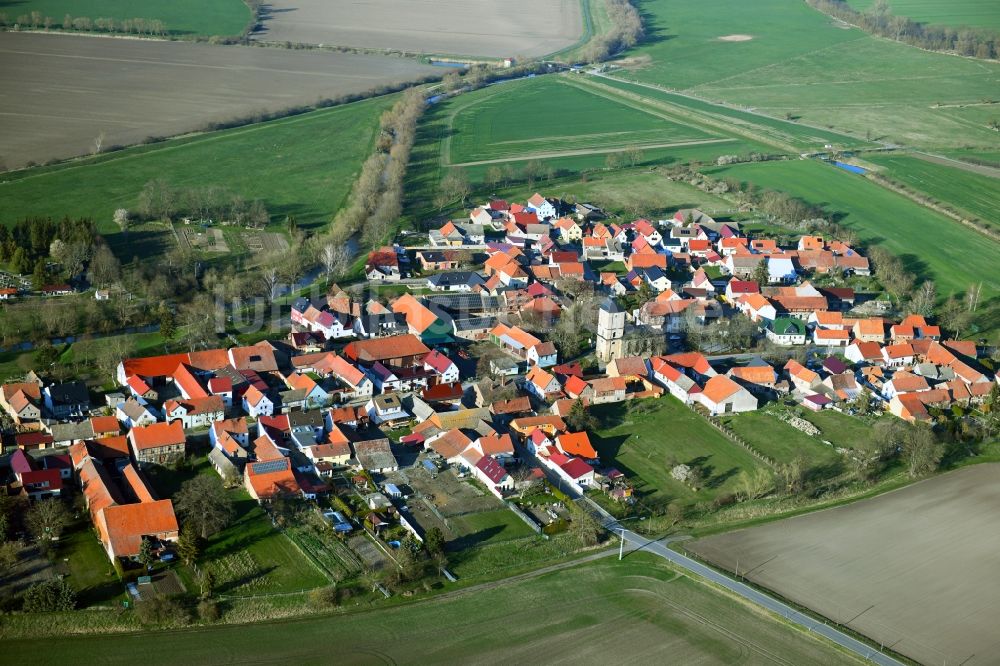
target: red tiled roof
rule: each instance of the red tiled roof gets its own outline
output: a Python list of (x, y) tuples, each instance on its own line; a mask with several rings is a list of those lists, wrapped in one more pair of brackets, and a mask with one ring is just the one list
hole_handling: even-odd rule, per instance
[(370, 363), (404, 357), (426, 355), (431, 350), (415, 336), (410, 334), (365, 340), (354, 341), (346, 345), (343, 352), (349, 359)]
[(185, 443), (186, 439), (180, 421), (175, 421), (171, 423), (158, 423), (143, 427), (133, 427), (130, 433), (133, 443), (139, 451)]

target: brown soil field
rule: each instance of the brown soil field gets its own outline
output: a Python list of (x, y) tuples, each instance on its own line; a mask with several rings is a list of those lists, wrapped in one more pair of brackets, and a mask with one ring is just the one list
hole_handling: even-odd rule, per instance
[(553, 53), (576, 43), (584, 32), (579, 0), (513, 0), (506, 2), (491, 0), (303, 0), (274, 0), (268, 3), (269, 11), (256, 38), (261, 40), (378, 49), (390, 49), (423, 53), (489, 57), (535, 57)]
[(441, 72), (439, 68), (403, 58), (163, 41), (4, 32), (0, 34), (0, 159), (7, 168), (91, 153), (95, 138), (104, 133), (104, 146), (134, 144), (150, 136), (170, 136), (197, 130), (206, 124), (245, 116), (260, 110), (275, 111), (348, 93), (360, 93), (381, 85), (402, 82)]
[(695, 541), (686, 547), (708, 561), (746, 576), (747, 580), (774, 591), (911, 658), (926, 664), (997, 664), (1000, 637), (995, 629), (1000, 603), (1000, 464), (982, 464), (923, 481), (893, 492), (853, 504)]

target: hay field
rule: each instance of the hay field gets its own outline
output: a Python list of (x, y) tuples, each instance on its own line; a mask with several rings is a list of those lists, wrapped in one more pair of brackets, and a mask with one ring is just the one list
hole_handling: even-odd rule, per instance
[(359, 93), (386, 84), (410, 80), (443, 71), (408, 59), (171, 42), (0, 32), (0, 159), (9, 168), (91, 153), (95, 138), (104, 133), (104, 146), (136, 144), (149, 136), (170, 136), (198, 129), (206, 123), (245, 116), (259, 110), (275, 111), (348, 93)]
[(1000, 610), (1000, 512), (1000, 464), (982, 464), (930, 479), (887, 494), (841, 507), (699, 540), (687, 546), (701, 557), (732, 571), (738, 563), (748, 580), (775, 591), (913, 659), (927, 664), (962, 663), (970, 665), (993, 663), (1000, 652), (1000, 639), (995, 630), (995, 619)]
[(488, 57), (536, 57), (559, 51), (575, 44), (584, 32), (579, 0), (512, 0), (502, 3), (491, 0), (330, 0), (275, 0), (268, 3), (269, 11), (262, 29), (255, 34), (255, 39), (425, 53)]
[[(992, 0), (889, 0), (889, 6), (893, 14), (907, 17), (917, 22), (958, 27), (988, 28), (1000, 31), (1000, 4)], [(875, 0), (848, 0), (848, 4), (860, 11), (868, 11), (874, 4)]]
[(45, 639), (45, 650), (38, 650), (38, 640), (5, 640), (4, 655), (10, 662), (134, 664), (137, 646), (141, 644), (143, 665), (173, 664), (322, 663), (366, 664), (602, 664), (625, 659), (636, 664), (827, 664), (832, 666), (862, 663), (829, 645), (689, 578), (680, 576), (653, 556), (634, 553), (621, 562), (611, 558), (530, 578), (481, 586), (472, 591), (424, 601), (375, 606), (372, 613), (351, 605), (348, 613), (324, 614), (318, 610), (312, 618), (255, 625), (202, 627), (188, 630), (148, 631), (140, 635), (111, 635)]
[[(651, 64), (616, 75), (690, 93), (710, 100), (741, 104), (781, 118), (787, 113), (801, 118), (803, 122), (883, 137), (897, 143), (943, 149), (962, 146), (993, 150), (997, 134), (987, 127), (988, 118), (971, 117), (967, 111), (954, 106), (995, 98), (1000, 85), (1000, 63), (972, 60), (923, 51), (909, 46), (872, 37), (857, 29), (846, 29), (800, 0), (710, 0), (694, 3), (683, 0), (646, 0), (640, 4), (647, 20), (648, 40), (629, 55), (650, 57)], [(736, 42), (718, 39), (731, 34), (753, 35), (753, 40)]]

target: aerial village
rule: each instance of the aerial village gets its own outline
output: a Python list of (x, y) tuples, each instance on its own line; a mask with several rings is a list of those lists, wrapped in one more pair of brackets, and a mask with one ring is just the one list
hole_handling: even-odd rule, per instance
[[(792, 247), (744, 233), (738, 222), (718, 222), (699, 210), (681, 210), (668, 220), (610, 221), (599, 208), (535, 195), (523, 204), (492, 200), (420, 237), (371, 251), (364, 268), (368, 286), (400, 285), (392, 298), (335, 284), (319, 298), (300, 298), (291, 305), (289, 335), (244, 346), (121, 360), (113, 388), (99, 396), (80, 380), (53, 384), (40, 374), (1, 386), (0, 405), (8, 417), (7, 450), (12, 452), (9, 491), (38, 501), (76, 487), (109, 561), (132, 567), (145, 548), (169, 556), (181, 530), (172, 504), (149, 483), (150, 470), (178, 463), (194, 451), (206, 451), (215, 474), (266, 507), (288, 498), (315, 503), (336, 533), (365, 532), (387, 550), (398, 546), (400, 530), (421, 541), (442, 520), (437, 510), (415, 509), (414, 494), (473, 504), (493, 495), (537, 531), (569, 515), (557, 505), (542, 511), (516, 502), (529, 489), (543, 487), (566, 501), (595, 493), (614, 503), (631, 500), (631, 478), (599, 453), (587, 410), (613, 402), (678, 400), (704, 419), (757, 410), (779, 400), (811, 410), (853, 412), (862, 398), (875, 410), (914, 423), (982, 404), (996, 387), (973, 342), (944, 339), (940, 328), (916, 314), (891, 319), (883, 301), (863, 302), (849, 286), (813, 286), (873, 272), (865, 255), (836, 238), (804, 235)], [(769, 342), (770, 357), (710, 341), (692, 344), (694, 333), (722, 322), (748, 330), (746, 347)], [(455, 484), (472, 485), (477, 493), (462, 495)]]

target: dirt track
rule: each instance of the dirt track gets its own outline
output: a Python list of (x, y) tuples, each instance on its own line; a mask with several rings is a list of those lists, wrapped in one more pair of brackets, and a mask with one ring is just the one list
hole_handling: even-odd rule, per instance
[(995, 663), (1000, 650), (1000, 638), (993, 628), (1000, 604), (1000, 464), (983, 464), (931, 479), (879, 497), (846, 506), (708, 538), (691, 543), (688, 549), (709, 561), (745, 576), (747, 580), (772, 590), (905, 655), (926, 664), (956, 663), (977, 664)]
[(572, 45), (582, 36), (583, 26), (579, 0), (510, 0), (506, 3), (490, 0), (305, 0), (273, 0), (262, 31), (256, 35), (256, 39), (379, 49), (391, 49), (424, 53), (490, 57), (544, 56)]
[(921, 160), (967, 171), (994, 178), (1000, 178), (1000, 168), (992, 167), (985, 165), (981, 165), (931, 154), (916, 151), (911, 154)]
[(221, 121), (263, 110), (273, 111), (353, 92), (362, 92), (383, 84), (407, 81), (442, 70), (411, 59), (146, 40), (2, 32), (0, 38), (0, 159), (8, 167), (91, 153), (95, 138), (104, 133), (104, 146), (136, 143), (149, 136), (170, 136), (198, 129), (210, 121)]

